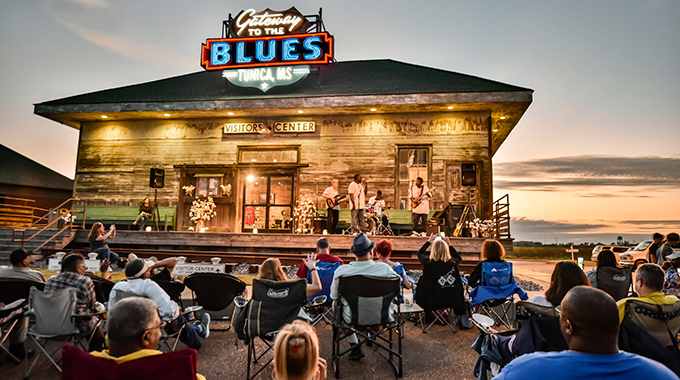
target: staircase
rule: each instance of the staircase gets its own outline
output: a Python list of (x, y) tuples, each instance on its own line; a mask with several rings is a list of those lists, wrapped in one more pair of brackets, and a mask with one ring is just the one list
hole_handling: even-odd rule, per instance
[[(44, 247), (54, 249), (62, 249), (75, 238), (75, 231), (71, 231), (67, 229), (60, 233), (60, 229), (53, 228), (45, 230), (35, 238), (28, 242), (24, 243), (24, 249), (31, 251), (38, 247), (53, 236), (58, 236)], [(9, 265), (9, 256), (12, 251), (16, 249), (21, 248), (22, 244), (20, 241), (13, 241), (14, 228), (0, 228), (0, 265)], [(26, 230), (26, 239), (41, 230), (36, 228)], [(16, 240), (21, 239), (21, 233), (16, 233)]]

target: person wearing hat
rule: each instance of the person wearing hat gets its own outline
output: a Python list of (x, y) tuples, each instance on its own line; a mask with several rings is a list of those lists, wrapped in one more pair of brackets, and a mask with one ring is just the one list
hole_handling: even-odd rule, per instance
[(676, 251), (666, 257), (666, 261), (662, 267), (665, 268), (665, 272), (664, 291), (667, 295), (680, 296), (680, 286), (678, 282), (679, 276), (678, 268), (680, 267), (680, 251)]
[[(356, 261), (342, 265), (336, 269), (331, 286), (330, 298), (338, 300), (339, 294), (339, 278), (349, 276), (360, 275), (389, 278), (401, 278), (387, 263), (372, 260), (372, 252), (376, 244), (375, 242), (370, 240), (364, 233), (360, 233), (354, 239), (350, 252), (356, 257)], [(352, 360), (357, 360), (364, 356), (360, 346), (354, 346), (358, 341), (354, 335), (347, 339), (353, 347), (351, 352), (348, 357)], [(351, 314), (349, 306), (345, 299), (339, 298), (343, 304), (343, 318), (348, 324), (351, 320)]]
[(204, 313), (201, 320), (193, 324), (188, 323), (185, 317), (180, 315), (180, 309), (178, 304), (170, 299), (169, 295), (155, 282), (150, 279), (155, 273), (155, 268), (162, 266), (167, 259), (155, 262), (134, 257), (126, 266), (125, 273), (128, 280), (116, 283), (111, 291), (109, 301), (109, 309), (113, 308), (116, 302), (122, 299), (121, 294), (133, 295), (150, 299), (156, 302), (159, 314), (162, 319), (170, 322), (165, 329), (171, 334), (185, 327), (180, 334), (180, 340), (191, 348), (198, 349), (202, 346), (200, 338), (208, 338), (210, 333), (209, 329), (210, 317), (209, 313)]
[(0, 267), (0, 279), (5, 280), (28, 280), (45, 283), (45, 279), (41, 272), (30, 268), (31, 261), (31, 254), (22, 247), (11, 252), (9, 259), (11, 266), (9, 267)]

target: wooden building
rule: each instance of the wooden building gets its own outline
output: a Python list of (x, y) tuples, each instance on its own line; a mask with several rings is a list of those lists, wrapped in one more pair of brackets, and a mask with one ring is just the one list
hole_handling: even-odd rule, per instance
[(165, 169), (165, 184), (157, 193), (159, 205), (177, 207), (176, 231), (195, 226), (188, 216), (192, 201), (210, 196), (217, 205), (217, 215), (206, 224), (210, 231), (248, 232), (257, 227), (261, 232), (292, 232), (291, 216), (297, 200), (316, 200), (333, 179), (339, 180), (341, 193), (345, 193), (354, 173), (361, 173), (368, 185), (367, 199), (381, 189), (390, 208), (409, 210), (408, 193), (416, 177), (423, 177), (427, 185), (436, 189), (430, 208), (441, 209), (449, 203), (463, 205), (468, 201), (468, 188), (461, 185), (461, 164), (476, 163), (476, 185), (470, 188), (471, 201), (480, 217), (491, 217), (493, 200), (492, 158), (531, 104), (533, 90), (477, 77), (390, 60), (346, 61), (314, 68), (306, 78), (289, 86), (272, 88), (265, 92), (255, 88), (237, 87), (227, 82), (220, 71), (207, 71), (39, 103), (34, 113), (80, 130), (74, 194), (92, 205), (136, 207), (145, 196), (155, 197), (149, 185), (150, 168)]

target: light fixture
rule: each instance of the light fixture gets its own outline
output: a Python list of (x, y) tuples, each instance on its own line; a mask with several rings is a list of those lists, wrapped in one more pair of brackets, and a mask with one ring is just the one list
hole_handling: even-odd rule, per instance
[(228, 112), (229, 117), (230, 116), (233, 116), (235, 114), (232, 112)]
[(165, 118), (166, 117), (170, 117), (171, 115), (168, 113), (164, 113)]
[(378, 110), (376, 108), (372, 108), (371, 107), (370, 111), (374, 112)]
[(500, 130), (496, 129), (491, 130), (494, 132), (498, 132)]
[(247, 179), (248, 182), (253, 182), (255, 178), (254, 175), (250, 174), (252, 175), (248, 175), (246, 179)]
[(258, 229), (257, 228), (253, 228), (253, 231), (252, 229), (253, 234), (257, 234), (258, 233)]
[(500, 120), (505, 120), (507, 117), (506, 116), (502, 116), (501, 115)]
[(106, 115), (101, 115), (101, 118), (104, 119), (108, 118), (108, 116)]
[(455, 107), (452, 106), (448, 106), (447, 109), (451, 110)]
[(305, 111), (301, 110), (296, 111), (300, 114), (305, 113), (303, 112)]

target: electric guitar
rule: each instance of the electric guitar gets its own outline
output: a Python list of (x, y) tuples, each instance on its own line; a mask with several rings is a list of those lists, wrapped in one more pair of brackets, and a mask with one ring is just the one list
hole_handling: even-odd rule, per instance
[(410, 197), (412, 209), (414, 209), (419, 206), (422, 202), (423, 198), (430, 195), (431, 193), (435, 191), (435, 188), (433, 188), (428, 191), (428, 192), (421, 195), (421, 196), (417, 198), (419, 199), (411, 198)]
[(333, 208), (341, 202), (348, 196), (345, 195), (336, 195), (335, 197), (326, 199), (327, 207), (328, 208)]

